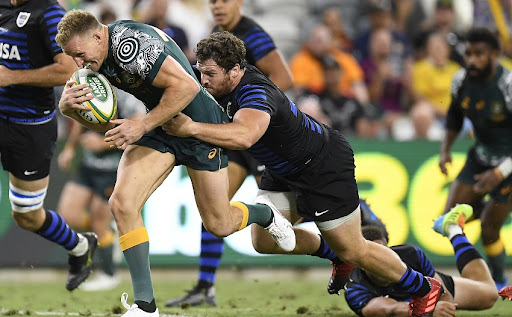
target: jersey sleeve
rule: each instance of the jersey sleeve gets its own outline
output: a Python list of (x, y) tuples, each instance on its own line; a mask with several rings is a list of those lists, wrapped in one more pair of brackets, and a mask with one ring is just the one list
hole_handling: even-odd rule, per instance
[(362, 309), (367, 305), (369, 301), (375, 297), (364, 285), (360, 284), (355, 281), (351, 281), (346, 284), (345, 289), (345, 298), (347, 303), (352, 310), (359, 316), (363, 316)]
[(164, 45), (162, 40), (142, 30), (134, 29), (125, 26), (119, 25), (114, 27), (112, 34), (112, 51), (115, 62), (122, 68), (132, 74), (137, 74), (143, 79), (152, 82), (156, 76), (167, 55), (164, 52)]
[(271, 37), (265, 31), (258, 27), (255, 27), (248, 31), (244, 40), (247, 50), (246, 55), (252, 55), (255, 62), (266, 56), (267, 54), (276, 49), (276, 47)]
[(63, 53), (62, 49), (58, 45), (55, 40), (57, 32), (57, 25), (65, 14), (65, 10), (58, 4), (54, 4), (47, 7), (44, 11), (41, 26), (41, 32), (43, 32), (42, 36), (47, 50), (49, 52), (51, 52), (52, 57), (60, 53)]
[(261, 84), (246, 84), (241, 87), (236, 99), (239, 107), (239, 109), (256, 109), (267, 113), (272, 116), (276, 111), (275, 105), (276, 103), (272, 101), (273, 97), (269, 90), (267, 85)]
[(464, 118), (464, 114), (462, 111), (460, 102), (462, 102), (459, 97), (459, 93), (463, 84), (466, 72), (464, 69), (457, 72), (452, 81), (451, 88), (451, 100), (449, 108), (447, 114), (445, 127), (450, 130), (456, 131), (460, 131), (462, 129)]

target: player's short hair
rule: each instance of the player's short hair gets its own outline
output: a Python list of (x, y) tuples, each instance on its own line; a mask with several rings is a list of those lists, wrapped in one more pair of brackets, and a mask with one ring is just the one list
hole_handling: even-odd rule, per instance
[(78, 35), (82, 35), (90, 31), (100, 29), (101, 25), (94, 15), (89, 12), (82, 10), (72, 10), (67, 12), (58, 24), (57, 29), (57, 34), (55, 39), (58, 45), (61, 46), (67, 44), (73, 37)]
[(381, 240), (387, 243), (387, 240), (383, 231), (380, 227), (371, 225), (367, 226), (365, 226), (361, 229), (363, 237), (367, 240), (372, 241)]
[(477, 27), (469, 30), (466, 37), (467, 42), (471, 43), (482, 42), (486, 44), (493, 50), (500, 51), (500, 44), (497, 35), (487, 28), (483, 27)]
[(210, 34), (207, 38), (203, 39), (198, 43), (195, 51), (197, 60), (200, 61), (204, 61), (211, 59), (227, 72), (237, 65), (238, 63), (242, 69), (245, 67), (245, 59), (246, 51), (244, 42), (227, 31), (217, 32)]

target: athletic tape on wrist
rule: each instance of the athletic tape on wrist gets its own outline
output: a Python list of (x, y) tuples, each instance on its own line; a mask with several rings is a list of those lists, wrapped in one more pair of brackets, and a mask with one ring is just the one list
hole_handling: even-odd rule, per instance
[(507, 178), (511, 173), (512, 175), (512, 159), (511, 157), (507, 157), (505, 160), (500, 163), (497, 167), (499, 171), (500, 171), (504, 178)]

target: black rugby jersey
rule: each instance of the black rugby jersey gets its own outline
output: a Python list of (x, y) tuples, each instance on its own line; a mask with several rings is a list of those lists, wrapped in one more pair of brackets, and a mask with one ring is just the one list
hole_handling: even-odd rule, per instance
[[(351, 273), (349, 281), (345, 287), (345, 298), (350, 308), (358, 315), (362, 317), (362, 310), (368, 303), (372, 299), (378, 297), (388, 297), (400, 301), (410, 301), (410, 295), (394, 283), (381, 287), (377, 286), (371, 282), (365, 272), (361, 269), (356, 267)], [(421, 273), (425, 276), (433, 277), (435, 272), (434, 268), (431, 262), (420, 248), (407, 244), (390, 247), (392, 250), (397, 253), (402, 260), (413, 269)]]
[[(34, 0), (16, 7), (12, 6), (9, 0), (0, 0), (0, 64), (12, 70), (35, 69), (40, 68), (54, 63), (53, 58), (62, 51), (55, 41), (57, 30), (57, 25), (65, 13), (64, 9), (60, 6), (56, 0)], [(7, 119), (14, 122), (25, 123), (30, 123), (46, 121), (54, 115), (55, 107), (53, 88), (37, 87), (22, 85), (11, 85), (6, 87), (0, 87), (0, 118)]]
[[(270, 35), (266, 32), (253, 20), (247, 17), (243, 16), (239, 22), (231, 32), (235, 36), (244, 41), (246, 49), (246, 61), (253, 65), (259, 60), (275, 49), (276, 47)], [(218, 32), (221, 30), (217, 25), (212, 32)]]
[(281, 91), (262, 73), (255, 66), (247, 65), (245, 73), (237, 87), (230, 94), (218, 99), (231, 121), (236, 111), (245, 108), (256, 109), (268, 113), (271, 117), (269, 126), (263, 137), (247, 150), (256, 160), (265, 165), (267, 169), (276, 174), (282, 176), (290, 175), (307, 168), (326, 143), (328, 136), (327, 128), (319, 122), (298, 110), (293, 102)]

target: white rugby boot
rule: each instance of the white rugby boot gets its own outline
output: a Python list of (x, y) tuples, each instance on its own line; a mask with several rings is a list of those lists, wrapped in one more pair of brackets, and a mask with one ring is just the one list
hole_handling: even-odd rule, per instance
[(296, 240), (295, 235), (292, 224), (285, 218), (273, 204), (267, 195), (259, 195), (255, 200), (255, 204), (262, 204), (268, 206), (272, 210), (273, 214), (273, 219), (270, 225), (264, 229), (268, 231), (278, 245), (284, 250), (288, 252), (293, 251), (296, 245)]
[(128, 305), (127, 302), (128, 295), (126, 292), (122, 294), (121, 298), (121, 302), (122, 304), (128, 311), (121, 316), (122, 317), (159, 317), (159, 313), (158, 308), (152, 313), (146, 312), (140, 309), (137, 304)]

